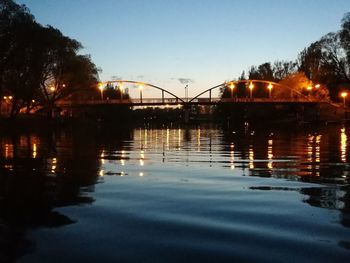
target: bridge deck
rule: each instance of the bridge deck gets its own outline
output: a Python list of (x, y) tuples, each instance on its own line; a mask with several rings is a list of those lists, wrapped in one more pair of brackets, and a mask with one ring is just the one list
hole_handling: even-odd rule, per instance
[(183, 99), (183, 101), (173, 98), (166, 98), (162, 99), (156, 98), (146, 98), (141, 100), (139, 99), (124, 99), (102, 100), (71, 101), (62, 101), (57, 103), (58, 106), (67, 107), (71, 106), (106, 105), (115, 105), (138, 106), (168, 106), (199, 105), (210, 105), (234, 103), (235, 104), (291, 104), (320, 103), (320, 101), (312, 100), (301, 98), (290, 99), (288, 98), (285, 99), (281, 98), (276, 99), (270, 98), (226, 98), (222, 99), (218, 98), (198, 98), (191, 101), (190, 99)]

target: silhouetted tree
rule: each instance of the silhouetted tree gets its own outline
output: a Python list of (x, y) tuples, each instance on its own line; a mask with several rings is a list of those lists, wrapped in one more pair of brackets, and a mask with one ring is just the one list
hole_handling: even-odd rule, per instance
[(121, 97), (121, 92), (119, 88), (118, 87), (114, 87), (113, 85), (108, 83), (105, 88), (104, 93), (105, 98), (112, 99), (120, 99)]
[(274, 75), (271, 63), (267, 62), (260, 65), (258, 67), (252, 66), (248, 73), (249, 79), (265, 80), (270, 81), (274, 81)]
[(239, 80), (246, 80), (246, 74), (244, 70), (243, 70), (239, 78)]
[(78, 55), (78, 51), (83, 47), (78, 41), (65, 36), (57, 29), (50, 26), (44, 27), (37, 23), (26, 7), (17, 4), (11, 0), (1, 0), (0, 5), (0, 89), (1, 94), (8, 94), (12, 96), (12, 105), (11, 116), (16, 116), (25, 105), (28, 110), (34, 101), (51, 110), (57, 100), (65, 98), (78, 91), (85, 89), (91, 89), (91, 87), (96, 85), (98, 77), (98, 71), (89, 56)]
[(348, 63), (350, 60), (350, 12), (349, 12), (345, 14), (342, 20), (341, 29), (339, 33), (342, 46), (344, 49), (346, 53)]
[(51, 27), (47, 27), (45, 30), (45, 38), (46, 42), (45, 49), (43, 56), (41, 83), (36, 96), (38, 100), (49, 109), (52, 108), (57, 100), (63, 99), (81, 90), (91, 90), (92, 87), (96, 87), (98, 76), (98, 71), (95, 65), (91, 61), (89, 56), (78, 55), (77, 53), (82, 47), (80, 43), (75, 40), (69, 38), (62, 35), (60, 31)]
[(315, 83), (320, 83), (328, 88), (332, 99), (338, 99), (340, 89), (350, 85), (350, 15), (349, 13), (344, 16), (342, 23), (342, 28), (338, 33), (331, 32), (324, 36), (318, 41), (313, 43), (299, 54), (298, 62), (299, 70), (304, 72), (307, 77)]
[(38, 24), (34, 21), (34, 17), (31, 15), (26, 7), (18, 5), (11, 0), (5, 0), (0, 3), (0, 61), (0, 86), (2, 94), (13, 95), (11, 115), (16, 115), (23, 102), (32, 92), (37, 80), (31, 70), (37, 66), (35, 58), (36, 53), (34, 48), (38, 39)]
[(287, 76), (296, 72), (296, 67), (297, 63), (293, 61), (275, 61), (273, 65), (273, 73), (275, 81), (277, 82), (287, 77)]
[(274, 61), (273, 65), (269, 62), (264, 63), (258, 66), (252, 66), (249, 71), (248, 73), (249, 79), (263, 80), (268, 81), (272, 81), (277, 82), (282, 79), (291, 74), (296, 72), (296, 63), (292, 61)]
[(322, 53), (321, 46), (319, 42), (316, 42), (311, 44), (308, 48), (306, 48), (301, 52), (300, 53), (298, 57), (298, 69), (303, 72), (307, 78), (315, 81), (319, 81), (320, 77), (321, 69), (321, 63)]
[[(325, 100), (329, 100), (329, 94), (328, 89), (324, 86), (320, 86), (317, 88), (315, 88), (315, 84), (311, 80), (307, 78), (304, 72), (298, 72), (291, 74), (279, 82), (283, 87), (276, 87), (274, 91), (275, 97), (282, 98), (287, 98), (294, 97), (292, 98), (303, 97), (307, 97), (311, 99)], [(308, 87), (313, 87), (312, 89), (308, 89)]]

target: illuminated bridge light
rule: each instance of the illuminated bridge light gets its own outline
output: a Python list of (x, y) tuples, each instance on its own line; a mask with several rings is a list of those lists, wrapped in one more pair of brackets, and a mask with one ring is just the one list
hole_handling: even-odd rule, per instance
[(253, 91), (254, 87), (253, 82), (250, 82), (249, 87), (250, 93), (250, 97), (252, 100), (253, 96)]
[(269, 91), (269, 98), (271, 98), (273, 86), (272, 83), (269, 83), (268, 87), (267, 87)]

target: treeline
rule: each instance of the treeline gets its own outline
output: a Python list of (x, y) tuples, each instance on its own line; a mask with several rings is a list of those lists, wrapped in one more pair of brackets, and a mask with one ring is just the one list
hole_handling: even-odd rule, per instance
[[(317, 41), (313, 43), (302, 51), (300, 53), (295, 61), (277, 61), (273, 63), (267, 62), (257, 66), (252, 66), (245, 74), (244, 70), (239, 80), (250, 79), (272, 81), (284, 84), (299, 92), (304, 92), (307, 87), (313, 86), (317, 85), (318, 89), (312, 93), (315, 96), (325, 97), (329, 95), (332, 100), (339, 100), (339, 93), (344, 90), (350, 90), (350, 13), (346, 13), (341, 21), (341, 29), (337, 32), (332, 32), (322, 37)], [(284, 96), (283, 92), (289, 92), (275, 89), (276, 96)], [(230, 95), (227, 89), (223, 94)]]
[(12, 0), (0, 0), (0, 88), (1, 102), (5, 99), (11, 99), (11, 116), (15, 117), (24, 107), (28, 113), (34, 107), (41, 105), (50, 112), (56, 101), (63, 98), (78, 96), (80, 97), (89, 96), (99, 96), (98, 91), (96, 91), (96, 84), (98, 80), (98, 70), (88, 55), (82, 55), (78, 53), (82, 48), (81, 43), (64, 35), (57, 29), (50, 26), (43, 26), (35, 21), (34, 17), (24, 5), (19, 5)]

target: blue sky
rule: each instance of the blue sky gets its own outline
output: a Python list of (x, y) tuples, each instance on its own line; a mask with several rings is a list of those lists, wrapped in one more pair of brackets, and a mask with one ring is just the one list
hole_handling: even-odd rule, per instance
[(189, 94), (194, 95), (203, 90), (239, 76), (243, 70), (247, 70), (251, 65), (258, 65), (265, 62), (279, 60), (294, 60), (301, 50), (327, 33), (339, 30), (342, 17), (346, 12), (350, 12), (350, 4), (349, 0), (235, 0), (83, 0), (17, 0), (16, 3), (25, 4), (40, 23), (44, 25), (49, 24), (61, 30), (64, 34), (81, 42), (84, 47), (82, 53), (91, 55), (93, 62), (104, 71), (99, 75), (102, 81), (110, 80), (114, 77), (147, 82), (162, 87), (182, 96), (184, 95), (184, 84), (179, 81), (180, 78), (192, 80), (189, 84)]

